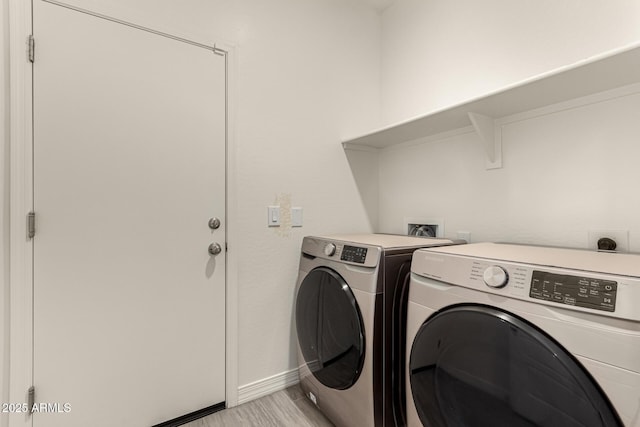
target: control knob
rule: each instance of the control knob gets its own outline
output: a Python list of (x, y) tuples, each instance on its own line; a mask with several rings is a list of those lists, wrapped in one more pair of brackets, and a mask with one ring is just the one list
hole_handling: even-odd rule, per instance
[(324, 248), (324, 254), (327, 256), (332, 256), (335, 254), (336, 250), (336, 245), (332, 243), (328, 243)]
[(499, 266), (494, 265), (489, 267), (484, 271), (483, 278), (486, 285), (493, 288), (501, 288), (505, 286), (508, 282), (509, 277), (507, 271), (503, 268)]

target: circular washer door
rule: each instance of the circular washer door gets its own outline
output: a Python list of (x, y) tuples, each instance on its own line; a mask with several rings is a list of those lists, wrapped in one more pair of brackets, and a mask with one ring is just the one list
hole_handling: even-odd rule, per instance
[(318, 267), (313, 270), (303, 279), (298, 292), (296, 304), (296, 323), (299, 345), (305, 361), (313, 375), (325, 386), (336, 389), (347, 389), (356, 382), (361, 372), (365, 355), (365, 339), (362, 318), (353, 293), (343, 278), (337, 272), (325, 267)]
[(409, 362), (411, 391), (419, 417), (424, 426), (459, 426), (490, 427), (505, 426), (622, 427), (623, 425), (606, 396), (595, 381), (576, 359), (550, 337), (529, 322), (514, 315), (496, 308), (482, 305), (455, 305), (432, 315), (420, 328), (413, 343)]

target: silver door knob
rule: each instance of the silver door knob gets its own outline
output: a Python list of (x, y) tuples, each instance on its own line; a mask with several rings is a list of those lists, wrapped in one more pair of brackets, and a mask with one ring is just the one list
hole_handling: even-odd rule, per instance
[(213, 243), (209, 245), (208, 250), (209, 254), (213, 256), (220, 254), (222, 252), (222, 248), (220, 244), (218, 243)]
[(208, 227), (214, 230), (219, 228), (221, 224), (221, 222), (219, 218), (213, 217), (208, 222)]

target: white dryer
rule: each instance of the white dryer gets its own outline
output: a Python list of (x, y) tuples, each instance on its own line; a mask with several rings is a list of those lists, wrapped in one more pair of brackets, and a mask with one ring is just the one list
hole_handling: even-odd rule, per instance
[(302, 389), (324, 414), (337, 426), (371, 427), (404, 424), (404, 362), (407, 289), (412, 253), (419, 248), (463, 243), (444, 239), (378, 234), (338, 235), (322, 237), (304, 237), (297, 286), (295, 317), (297, 333), (300, 380)]
[(483, 243), (415, 251), (413, 259), (407, 314), (407, 426), (513, 427), (518, 426), (601, 427), (640, 427), (640, 255), (504, 244)]

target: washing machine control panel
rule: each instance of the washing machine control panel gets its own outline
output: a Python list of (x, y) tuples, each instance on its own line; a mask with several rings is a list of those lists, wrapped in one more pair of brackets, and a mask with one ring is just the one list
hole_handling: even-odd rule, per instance
[(534, 270), (532, 276), (529, 296), (533, 298), (548, 301), (592, 309), (614, 312), (615, 310), (618, 283), (616, 281), (597, 278), (582, 277), (578, 276), (552, 273), (544, 271)]
[(342, 246), (338, 247), (333, 243), (327, 243), (323, 249), (324, 254), (328, 257), (332, 257), (337, 254), (340, 258), (341, 261), (345, 261), (358, 264), (365, 264), (368, 250), (366, 247), (359, 247), (347, 245)]
[[(457, 295), (463, 303), (467, 295), (456, 287), (467, 288), (487, 294), (499, 295), (508, 299), (520, 300), (548, 306), (640, 322), (640, 274), (634, 274), (640, 264), (640, 255), (599, 253), (586, 251), (508, 245), (495, 247), (495, 252), (516, 258), (520, 250), (524, 252), (523, 258), (532, 258), (536, 264), (489, 257), (470, 256), (464, 252), (470, 244), (457, 247), (416, 250), (414, 254), (411, 268), (412, 280), (448, 284), (442, 290)], [(550, 264), (557, 263), (562, 264), (563, 258), (568, 267), (561, 267)], [(486, 244), (482, 251), (490, 251), (493, 244)], [(611, 273), (617, 268), (626, 274)], [(610, 271), (598, 271), (594, 268), (606, 268)], [(575, 268), (584, 266), (588, 268)]]
[(308, 236), (303, 239), (302, 253), (312, 259), (317, 257), (319, 258), (361, 267), (374, 268), (378, 266), (382, 252), (382, 248), (372, 245), (347, 242), (336, 240), (331, 241), (323, 238), (317, 238)]
[(342, 250), (340, 259), (343, 261), (352, 262), (360, 264), (364, 264), (366, 259), (367, 252), (367, 248), (363, 247), (359, 247), (347, 245), (345, 245)]

